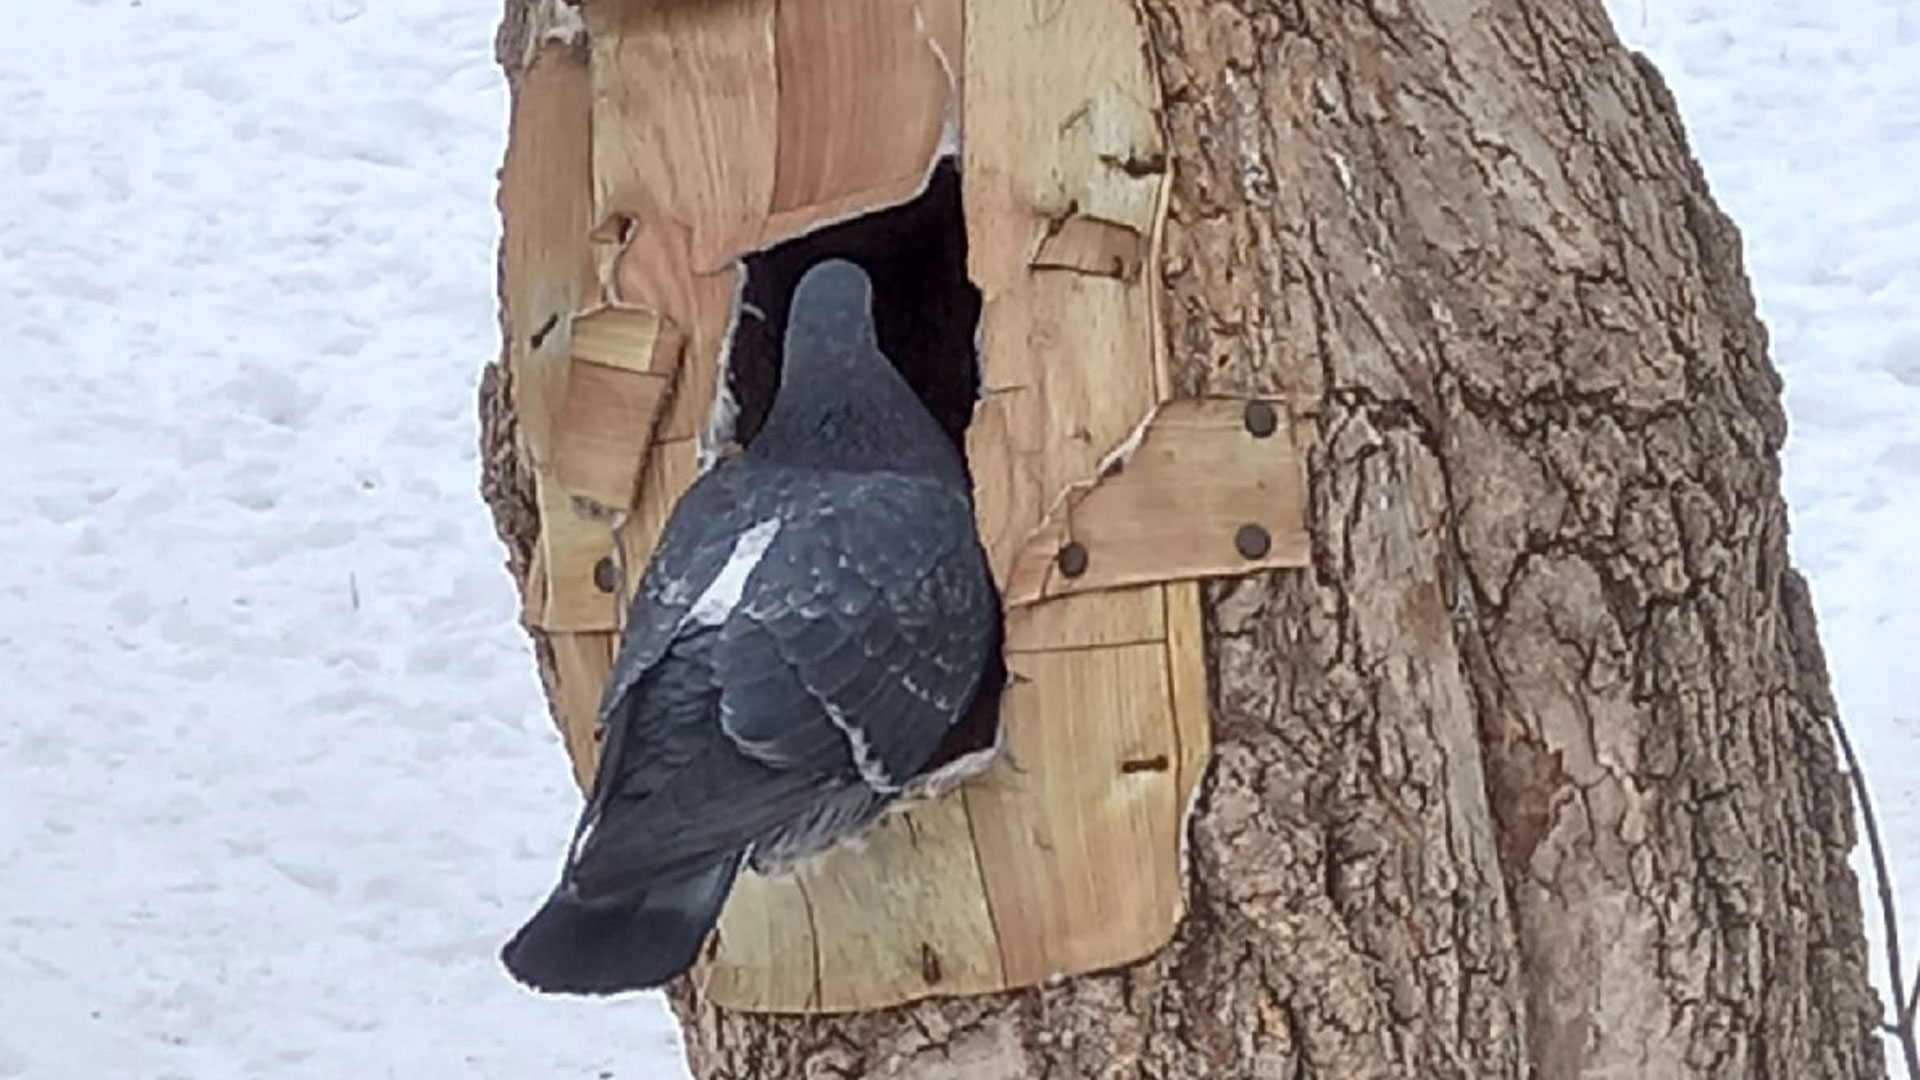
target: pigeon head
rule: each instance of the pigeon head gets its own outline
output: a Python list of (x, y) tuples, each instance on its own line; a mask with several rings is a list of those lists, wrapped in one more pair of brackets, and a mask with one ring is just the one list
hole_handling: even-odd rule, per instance
[(965, 477), (959, 454), (946, 434), (879, 346), (870, 279), (861, 267), (845, 259), (829, 259), (812, 266), (802, 277), (792, 294), (783, 346), (780, 382), (765, 424), (746, 450), (748, 455), (785, 464), (854, 471), (926, 472)]

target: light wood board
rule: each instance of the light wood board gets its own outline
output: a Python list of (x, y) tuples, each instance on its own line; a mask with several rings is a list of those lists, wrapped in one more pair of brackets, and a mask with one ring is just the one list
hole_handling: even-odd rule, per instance
[[(1291, 558), (1300, 518), (1289, 427), (1250, 455), (1219, 404), (1172, 402), (1158, 320), (1158, 239), (1169, 179), (1140, 25), (1129, 0), (1057, 0), (1044, 6), (964, 0), (599, 0), (584, 6), (590, 45), (541, 58), (520, 87), (501, 199), (508, 222), (507, 305), (515, 329), (557, 316), (539, 347), (509, 351), (541, 494), (543, 537), (528, 590), (528, 620), (548, 631), (566, 743), (584, 785), (597, 750), (593, 720), (625, 603), (675, 501), (693, 480), (737, 291), (737, 259), (760, 246), (915, 195), (951, 121), (959, 120), (972, 280), (982, 289), (983, 398), (968, 436), (982, 536), (1010, 601), (1003, 724), (1009, 757), (955, 791), (890, 816), (870, 837), (776, 881), (745, 875), (728, 905), (695, 982), (721, 1006), (781, 1013), (873, 1009), (929, 995), (984, 993), (1130, 962), (1163, 947), (1185, 909), (1184, 822), (1208, 758), (1208, 700), (1197, 576), (1250, 568), (1223, 556), (1212, 534), (1244, 517), (1260, 519)], [(1067, 538), (1090, 549), (1089, 569), (1070, 581), (1047, 569)], [(1102, 462), (1135, 440), (1129, 468), (1102, 477)]]

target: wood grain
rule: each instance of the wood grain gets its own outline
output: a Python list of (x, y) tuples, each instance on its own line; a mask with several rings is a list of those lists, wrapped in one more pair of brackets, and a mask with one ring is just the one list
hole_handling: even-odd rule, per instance
[(554, 474), (563, 488), (571, 495), (610, 509), (625, 510), (631, 505), (653, 427), (670, 385), (669, 376), (639, 372), (576, 358), (571, 366), (564, 404), (555, 426)]
[(819, 222), (906, 200), (921, 187), (938, 143), (952, 93), (951, 81), (912, 4), (894, 0), (781, 0), (775, 30), (779, 88), (777, 148), (772, 207), (759, 241), (762, 247), (817, 226)]
[(549, 644), (552, 653), (557, 691), (555, 704), (563, 739), (578, 786), (584, 791), (590, 788), (597, 765), (600, 741), (598, 735), (598, 708), (602, 689), (609, 677), (617, 643), (616, 634), (604, 632), (563, 632), (550, 635)]
[(544, 589), (530, 621), (534, 626), (547, 631), (595, 631), (615, 629), (619, 623), (614, 595), (599, 587), (595, 572), (603, 560), (616, 558), (613, 521), (591, 509), (563, 487), (549, 470), (536, 474), (537, 503), (541, 518), (540, 563)]
[(1003, 706), (1012, 761), (964, 790), (1009, 986), (1033, 985), (1058, 974), (1078, 973), (1134, 960), (1163, 944), (1178, 916), (1181, 799), (1176, 788), (1178, 747), (1171, 709), (1163, 642), (1074, 651), (1024, 654), (1009, 659), (1014, 678)]
[(502, 302), (505, 309), (505, 348), (522, 451), (536, 464), (549, 460), (553, 418), (560, 408), (569, 356), (569, 325), (573, 313), (598, 299), (598, 286), (588, 234), (593, 224), (593, 185), (589, 72), (584, 56), (559, 44), (540, 47), (516, 81), (509, 140), (502, 167), (498, 197), (502, 218)]
[[(1306, 566), (1310, 555), (1306, 518), (1305, 465), (1285, 403), (1271, 403), (1274, 430), (1262, 437), (1249, 431), (1245, 417), (1249, 402), (1238, 399), (1177, 399), (1158, 405), (1135, 434), (1105, 460), (1099, 474), (1060, 491), (1046, 517), (1015, 556), (1006, 586), (1007, 602), (1016, 607), (1059, 596), (1096, 592), (1118, 586), (1237, 575), (1255, 570)], [(1086, 561), (1084, 571), (1070, 575), (1059, 566), (1058, 554), (1067, 543), (1078, 543)], [(1262, 531), (1267, 548), (1256, 555), (1239, 548), (1239, 532), (1250, 525)]]
[[(958, 0), (722, 0), (705, 4), (610, 3), (590, 6), (593, 180), (584, 237), (601, 296), (577, 298), (565, 323), (573, 362), (549, 409), (550, 464), (539, 473), (538, 624), (552, 633), (557, 707), (579, 778), (590, 777), (594, 716), (623, 608), (677, 498), (694, 479), (737, 295), (736, 259), (754, 246), (915, 194), (956, 102), (965, 104), (964, 181), (972, 276), (983, 292), (983, 369), (991, 390), (968, 434), (980, 522), (996, 574), (1007, 584), (1056, 508), (1096, 550), (1096, 578), (1072, 590), (1043, 586), (1008, 613), (1007, 644), (1012, 680), (1001, 709), (1009, 757), (964, 787), (891, 816), (865, 838), (777, 880), (744, 875), (695, 978), (706, 1000), (728, 1008), (775, 1012), (861, 1011), (943, 994), (980, 994), (1134, 960), (1162, 947), (1182, 911), (1182, 821), (1206, 753), (1204, 685), (1192, 588), (1165, 586), (1142, 569), (1166, 566), (1184, 506), (1163, 504), (1160, 522), (1141, 521), (1153, 499), (1218, 487), (1178, 469), (1222, 466), (1167, 427), (1140, 450), (1178, 460), (1143, 472), (1147, 488), (1110, 489), (1092, 481), (1104, 457), (1136, 431), (1166, 392), (1152, 306), (1159, 270), (1152, 255), (1166, 178), (1153, 110), (1157, 89), (1138, 51), (1139, 30), (1124, 4), (1071, 0), (1043, 20), (1021, 5), (964, 5)], [(622, 573), (609, 592), (602, 559)], [(1145, 542), (1150, 558), (1121, 554)]]

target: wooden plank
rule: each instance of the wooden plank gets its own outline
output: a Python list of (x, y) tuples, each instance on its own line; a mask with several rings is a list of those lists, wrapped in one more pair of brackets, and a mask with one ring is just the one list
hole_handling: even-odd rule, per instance
[(562, 735), (578, 785), (583, 792), (590, 789), (597, 764), (599, 748), (597, 716), (601, 692), (609, 677), (617, 643), (616, 634), (596, 633), (554, 633), (548, 639), (553, 653), (556, 684), (555, 703)]
[(717, 949), (698, 975), (705, 993), (719, 1006), (783, 1012), (847, 1011), (892, 1006), (931, 995), (992, 992), (1005, 986), (995, 935), (962, 801), (955, 797), (927, 802), (885, 820), (857, 847), (840, 849), (790, 875), (769, 879), (750, 874), (742, 878), (721, 917)]
[(866, 840), (865, 850), (849, 849), (837, 863), (831, 859), (802, 873), (821, 940), (819, 1009), (833, 1011), (862, 1010), (937, 994), (987, 993), (1005, 986), (993, 918), (989, 910), (964, 804), (956, 798), (926, 802), (910, 813), (890, 818)]
[(1181, 900), (1180, 829), (1183, 807), (1177, 789), (1177, 746), (1163, 643), (1023, 655), (1008, 658), (1015, 677), (1007, 692), (1006, 739), (1016, 768), (998, 768), (964, 790), (1009, 985), (1032, 985), (1050, 977), (1127, 963), (1162, 947), (1179, 916)]
[(1011, 608), (1006, 613), (1004, 650), (1008, 652), (1046, 651), (1162, 641), (1167, 637), (1165, 606), (1159, 586), (1150, 585), (1062, 598), (1056, 601)]
[(524, 449), (537, 465), (549, 459), (551, 424), (560, 407), (569, 352), (568, 331), (572, 313), (598, 300), (598, 281), (588, 234), (593, 226), (591, 96), (587, 64), (577, 51), (558, 43), (541, 47), (515, 81), (509, 139), (500, 177), (499, 198), (502, 217), (502, 299), (514, 406)]
[[(684, 333), (681, 367), (639, 471), (637, 499), (617, 538), (627, 593), (694, 470), (696, 438), (707, 421), (738, 281), (730, 263), (748, 247), (863, 208), (873, 193), (917, 186), (953, 94), (941, 57), (963, 74), (970, 274), (982, 289), (987, 398), (970, 433), (984, 537), (1003, 583), (1071, 484), (1089, 479), (1164, 394), (1164, 353), (1155, 336), (1157, 217), (1164, 209), (1166, 179), (1155, 115), (1158, 93), (1129, 0), (1060, 0), (1046, 9), (955, 0), (716, 0), (695, 4), (610, 0), (584, 8), (593, 31), (594, 233), (606, 302), (649, 310)], [(998, 767), (960, 790), (889, 820), (860, 847), (836, 852), (784, 881), (745, 877), (727, 906), (710, 959), (696, 972), (710, 998), (729, 1007), (788, 1012), (879, 1008), (932, 994), (988, 992), (1133, 960), (1164, 945), (1182, 906), (1182, 818), (1205, 758), (1204, 667), (1199, 668), (1197, 594), (1191, 586), (1108, 585), (1017, 609), (1008, 620), (1014, 682), (1002, 714), (1018, 768)], [(592, 774), (591, 721), (610, 661), (619, 608), (591, 571), (614, 552), (610, 524), (550, 481), (541, 488), (543, 617), (553, 624), (568, 743), (583, 778)], [(567, 324), (574, 358), (625, 376), (640, 373), (646, 330), (636, 319), (595, 314)], [(628, 481), (611, 468), (589, 485), (606, 496)], [(626, 445), (599, 455), (631, 462)]]
[(759, 243), (763, 247), (818, 226), (819, 222), (906, 200), (921, 188), (938, 146), (952, 91), (951, 80), (912, 0), (784, 0), (778, 6), (775, 33), (779, 86), (777, 159), (771, 213)]
[(669, 377), (613, 367), (576, 358), (571, 367), (565, 401), (554, 430), (554, 473), (561, 487), (574, 497), (588, 499), (607, 509), (626, 510), (633, 504), (639, 475), (655, 422), (669, 385)]
[(967, 7), (965, 176), (974, 280), (991, 294), (1018, 280), (1041, 239), (1075, 216), (1149, 237), (1166, 174), (1164, 146), (1157, 117), (1158, 84), (1147, 64), (1137, 12), (1126, 0), (1062, 0), (1039, 11), (1033, 5), (975, 2)]
[(688, 330), (685, 369), (661, 425), (665, 440), (695, 436), (706, 424), (738, 286), (732, 262), (748, 252), (874, 207), (902, 201), (919, 190), (937, 147), (950, 91), (949, 77), (920, 14), (943, 34), (959, 26), (958, 0), (797, 0), (785, 3), (730, 1), (704, 4), (617, 3), (587, 8), (594, 39), (597, 204), (612, 249), (605, 274), (621, 302), (652, 308)]
[[(1103, 458), (1130, 436), (1162, 397), (1153, 304), (1160, 285), (1155, 224), (1168, 178), (1158, 120), (1158, 82), (1147, 66), (1136, 6), (1126, 0), (1062, 0), (1041, 10), (1026, 4), (970, 3), (965, 21), (963, 183), (968, 219), (970, 276), (982, 291), (983, 373), (988, 392), (968, 433), (982, 535), (1003, 587), (1063, 491), (1097, 472)], [(1010, 645), (1009, 666), (1014, 673), (1001, 712), (1016, 768), (999, 767), (964, 789), (1010, 986), (1137, 960), (1165, 945), (1181, 907), (1179, 751), (1165, 642), (1045, 651), (1046, 641), (1078, 642), (1127, 602), (1161, 607), (1143, 618), (1167, 633), (1164, 587), (1154, 585), (1025, 607), (1009, 616)]]
[(573, 358), (634, 372), (670, 376), (675, 372), (684, 337), (673, 323), (654, 310), (607, 306), (577, 316), (573, 322), (571, 352)]
[(599, 587), (600, 566), (604, 559), (618, 567), (612, 522), (591, 513), (550, 475), (536, 474), (536, 490), (542, 527), (540, 545), (546, 588), (542, 606), (532, 624), (545, 631), (612, 631), (619, 625), (615, 594)]
[(1157, 400), (1150, 306), (1159, 275), (1035, 271), (1034, 260), (1050, 238), (1091, 232), (1149, 237), (1166, 173), (1155, 111), (1159, 87), (1145, 63), (1136, 13), (1125, 0), (1064, 0), (1041, 14), (1027, 5), (974, 3), (966, 11), (964, 189), (968, 218), (970, 276), (982, 291), (981, 337), (984, 380), (990, 391), (969, 433), (984, 540), (1003, 583), (1014, 553), (1041, 524), (1050, 501), (1066, 486), (1093, 473), (1101, 456), (1128, 436)]
[(768, 878), (748, 872), (740, 876), (723, 910), (708, 954), (690, 973), (701, 994), (721, 1007), (742, 1010), (801, 1013), (819, 1011), (819, 942), (812, 915), (812, 902), (798, 876), (790, 875)]
[(1026, 274), (1027, 287), (987, 300), (982, 315), (985, 380), (997, 391), (980, 403), (967, 438), (977, 489), (977, 513), (990, 559), (1002, 583), (1007, 585), (1015, 556), (1043, 523), (1049, 506), (1068, 486), (1096, 474), (1102, 459), (1131, 435), (1154, 405), (1151, 346), (1141, 341), (1147, 308), (1138, 286), (1111, 279), (1068, 274)]
[[(1310, 539), (1306, 525), (1306, 472), (1285, 402), (1269, 402), (1272, 426), (1263, 437), (1249, 430), (1246, 402), (1238, 399), (1177, 399), (1163, 403), (1137, 433), (1110, 456), (1099, 473), (1068, 488), (1014, 558), (1005, 586), (1010, 607), (1126, 585), (1234, 575), (1255, 570), (1309, 565)], [(1059, 554), (1067, 543), (1079, 544), (1085, 568), (1075, 576), (1062, 570)], [(1258, 529), (1263, 547), (1243, 549), (1242, 529)]]
[(704, 0), (698, 3), (657, 3), (646, 0), (609, 0), (584, 6), (592, 47), (594, 149), (593, 158), (597, 219), (670, 220), (688, 229), (692, 273), (713, 273), (756, 244), (772, 205), (779, 132), (779, 79), (775, 56), (776, 4), (768, 0)]
[(610, 293), (622, 303), (659, 312), (687, 335), (678, 380), (659, 424), (662, 439), (692, 437), (706, 425), (738, 284), (733, 261), (758, 243), (772, 206), (779, 132), (779, 77), (775, 54), (776, 4), (770, 0), (728, 0), (666, 4), (616, 0), (584, 7), (592, 39), (595, 210), (606, 248), (603, 269)]

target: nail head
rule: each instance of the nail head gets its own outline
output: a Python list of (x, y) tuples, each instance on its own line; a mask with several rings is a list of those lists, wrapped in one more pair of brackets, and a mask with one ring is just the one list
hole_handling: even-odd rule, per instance
[(1257, 438), (1268, 438), (1277, 430), (1278, 422), (1277, 412), (1270, 402), (1256, 400), (1246, 403), (1243, 419), (1247, 431)]
[(1078, 577), (1086, 571), (1089, 560), (1088, 552), (1083, 544), (1077, 541), (1072, 541), (1063, 546), (1057, 554), (1057, 563), (1061, 572), (1069, 578)]
[(619, 586), (619, 572), (611, 556), (602, 558), (594, 565), (593, 578), (595, 586), (604, 593), (613, 593)]
[(1235, 545), (1240, 554), (1247, 559), (1258, 559), (1267, 555), (1271, 548), (1271, 538), (1266, 529), (1260, 525), (1251, 523), (1241, 526), (1237, 531), (1235, 537)]

